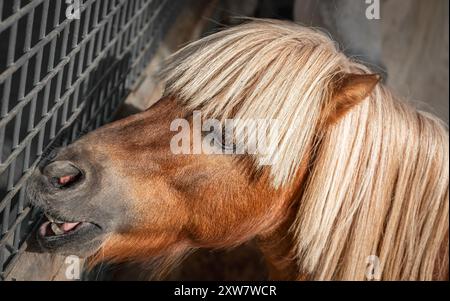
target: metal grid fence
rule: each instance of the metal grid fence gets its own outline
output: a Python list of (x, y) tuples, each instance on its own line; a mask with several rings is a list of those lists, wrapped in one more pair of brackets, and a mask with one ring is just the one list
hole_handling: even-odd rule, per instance
[(46, 153), (55, 143), (64, 145), (74, 140), (84, 131), (93, 129), (110, 120), (121, 103), (135, 84), (139, 82), (141, 74), (153, 55), (159, 42), (183, 4), (183, 0), (87, 0), (79, 1), (80, 19), (68, 19), (65, 14), (71, 4), (63, 0), (0, 0), (0, 199), (0, 280), (5, 278), (26, 246), (26, 240), (40, 214), (27, 204), (24, 186), (32, 170)]

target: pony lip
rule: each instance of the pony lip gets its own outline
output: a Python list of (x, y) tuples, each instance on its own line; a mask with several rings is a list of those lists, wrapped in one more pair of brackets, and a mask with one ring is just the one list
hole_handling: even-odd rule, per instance
[(57, 236), (65, 235), (71, 232), (76, 230), (77, 228), (83, 224), (83, 222), (67, 223), (68, 222), (61, 223), (57, 223), (49, 221), (45, 221), (39, 228), (39, 233), (42, 237)]
[(55, 218), (48, 214), (49, 213), (44, 213), (47, 220), (40, 225), (38, 230), (38, 234), (41, 238), (46, 239), (54, 238), (54, 239), (66, 237), (77, 232), (80, 228), (89, 227), (95, 227), (101, 230), (101, 227), (93, 223), (82, 221), (74, 222), (76, 221), (64, 221), (59, 218)]
[[(47, 220), (45, 220), (36, 231), (35, 238), (36, 238), (37, 246), (39, 246), (39, 252), (54, 252), (56, 251), (63, 254), (75, 254), (81, 256), (86, 256), (92, 253), (84, 250), (84, 247), (92, 245), (101, 241), (105, 232), (99, 225), (89, 222), (66, 222), (58, 224)], [(73, 250), (77, 248), (77, 252)]]

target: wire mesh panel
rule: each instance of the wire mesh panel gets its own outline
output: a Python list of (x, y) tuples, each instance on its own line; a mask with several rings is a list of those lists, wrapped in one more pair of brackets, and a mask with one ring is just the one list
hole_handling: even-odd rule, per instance
[(0, 196), (0, 280), (5, 278), (26, 245), (25, 241), (39, 217), (39, 212), (28, 206), (24, 187), (27, 179), (41, 158), (57, 144), (66, 145), (78, 137), (82, 132), (93, 129), (109, 121), (134, 84), (138, 82), (142, 72), (150, 60), (164, 34), (183, 4), (183, 0), (88, 0), (78, 1), (50, 0), (0, 0)]

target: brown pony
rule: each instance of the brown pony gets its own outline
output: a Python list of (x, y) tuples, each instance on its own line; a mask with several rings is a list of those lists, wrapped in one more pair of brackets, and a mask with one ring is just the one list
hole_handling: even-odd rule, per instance
[[(153, 263), (157, 271), (164, 272), (189, 252), (198, 248), (230, 248), (252, 239), (257, 241), (266, 257), (273, 279), (363, 280), (370, 279), (397, 280), (448, 279), (448, 217), (449, 149), (447, 128), (434, 117), (416, 110), (392, 95), (366, 67), (344, 56), (327, 36), (317, 31), (286, 22), (266, 20), (256, 20), (209, 36), (185, 47), (172, 56), (162, 74), (166, 84), (165, 96), (147, 111), (113, 123), (88, 134), (73, 144), (58, 151), (35, 171), (28, 185), (28, 193), (33, 203), (44, 210), (48, 218), (39, 228), (37, 240), (44, 251), (68, 254), (93, 255), (92, 261), (144, 261)], [(227, 119), (240, 120), (244, 126), (252, 120), (279, 120), (278, 132), (270, 141), (272, 164), (265, 164), (258, 153), (175, 153), (171, 147), (174, 136), (179, 134), (179, 128), (173, 128), (174, 120), (183, 119), (193, 125), (193, 110), (201, 112), (204, 118), (216, 118), (223, 126)], [(189, 149), (195, 144), (194, 129), (188, 128)], [(237, 130), (232, 139), (235, 148), (241, 132)]]

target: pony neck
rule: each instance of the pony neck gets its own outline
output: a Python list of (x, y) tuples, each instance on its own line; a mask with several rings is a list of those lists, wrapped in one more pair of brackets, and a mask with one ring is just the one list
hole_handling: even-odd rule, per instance
[(262, 234), (257, 237), (257, 242), (267, 262), (269, 270), (269, 276), (271, 280), (306, 280), (309, 278), (307, 274), (301, 274), (295, 254), (295, 246), (298, 243), (291, 228), (297, 217), (301, 198), (304, 190), (304, 185), (309, 175), (309, 171), (308, 167), (314, 158), (309, 151), (308, 154), (302, 161), (298, 172), (294, 181), (295, 185), (286, 190), (281, 198), (284, 203), (277, 215), (280, 222), (268, 231)]
[(293, 251), (294, 249), (294, 238), (289, 229), (296, 216), (296, 210), (292, 208), (289, 208), (287, 214), (288, 217), (275, 229), (268, 233), (257, 237), (257, 242), (266, 260), (269, 271), (269, 276), (271, 280), (294, 280), (298, 279), (298, 268)]

